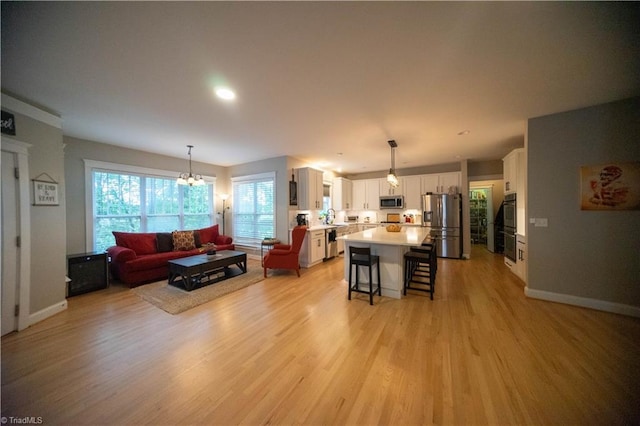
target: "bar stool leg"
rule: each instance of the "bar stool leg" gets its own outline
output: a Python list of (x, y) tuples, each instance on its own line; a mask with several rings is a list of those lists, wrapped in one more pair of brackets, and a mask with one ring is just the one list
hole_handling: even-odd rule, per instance
[(377, 270), (378, 286), (378, 295), (381, 296), (381, 289), (380, 266), (379, 261), (376, 265)]
[(350, 264), (349, 276), (348, 289), (348, 300), (351, 300), (351, 295), (352, 289), (351, 285), (352, 279), (352, 275), (353, 265)]

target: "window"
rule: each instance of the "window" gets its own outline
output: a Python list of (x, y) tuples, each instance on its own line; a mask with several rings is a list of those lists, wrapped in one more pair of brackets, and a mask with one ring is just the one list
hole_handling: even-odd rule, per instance
[(135, 232), (167, 232), (184, 229), (196, 229), (210, 226), (213, 222), (213, 196), (214, 188), (212, 184), (203, 186), (178, 186), (173, 172), (160, 171), (113, 164), (86, 161), (86, 172), (92, 188), (88, 195), (90, 199), (87, 205), (93, 207), (88, 211), (87, 230), (88, 242), (87, 246), (96, 251), (101, 251), (115, 244), (112, 231)]
[(275, 174), (270, 172), (265, 174), (248, 176), (233, 179), (233, 217), (234, 241), (239, 245), (258, 246), (261, 240), (275, 235)]
[(331, 203), (331, 185), (325, 184), (323, 184), (323, 211), (327, 212), (332, 206)]

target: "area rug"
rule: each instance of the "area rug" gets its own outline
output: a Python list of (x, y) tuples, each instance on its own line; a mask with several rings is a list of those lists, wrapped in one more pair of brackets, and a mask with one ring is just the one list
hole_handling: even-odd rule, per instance
[(247, 265), (247, 273), (236, 276), (189, 292), (174, 286), (168, 285), (167, 280), (160, 281), (136, 287), (131, 290), (142, 299), (171, 314), (178, 314), (227, 294), (249, 286), (263, 280), (263, 270), (259, 261), (253, 260), (248, 260)]

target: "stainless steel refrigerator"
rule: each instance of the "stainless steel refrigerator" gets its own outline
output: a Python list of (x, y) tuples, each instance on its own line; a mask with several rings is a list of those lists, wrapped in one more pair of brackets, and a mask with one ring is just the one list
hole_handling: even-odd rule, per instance
[(422, 196), (423, 226), (430, 228), (430, 233), (431, 239), (435, 242), (437, 249), (437, 253), (439, 257), (455, 258), (461, 258), (462, 254), (462, 199), (461, 194), (426, 194)]

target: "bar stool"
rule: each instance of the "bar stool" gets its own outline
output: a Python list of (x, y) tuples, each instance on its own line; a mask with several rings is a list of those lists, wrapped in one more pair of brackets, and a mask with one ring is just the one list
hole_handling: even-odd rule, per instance
[(411, 247), (409, 252), (405, 253), (404, 257), (405, 261), (404, 270), (404, 288), (403, 292), (405, 296), (408, 289), (428, 292), (432, 301), (435, 285), (437, 266), (437, 259), (435, 247), (428, 245), (423, 245), (419, 247)]
[(417, 272), (426, 271), (430, 274), (433, 274), (434, 280), (435, 283), (435, 277), (437, 270), (437, 246), (431, 243), (422, 243), (422, 246), (416, 246), (410, 247), (410, 251), (429, 253), (431, 256), (430, 262), (428, 263), (419, 262), (416, 269)]
[[(378, 255), (372, 255), (369, 247), (349, 247), (349, 281), (348, 300), (351, 300), (351, 293), (354, 292), (369, 294), (369, 299), (370, 305), (373, 305), (373, 295), (376, 291), (380, 297), (381, 296), (380, 273), (380, 264)], [(368, 290), (361, 290), (359, 286), (359, 266), (369, 267), (369, 286)], [(372, 269), (375, 264), (377, 271), (377, 288), (374, 289), (373, 276)], [(352, 270), (355, 265), (356, 271), (355, 284), (352, 287)]]

